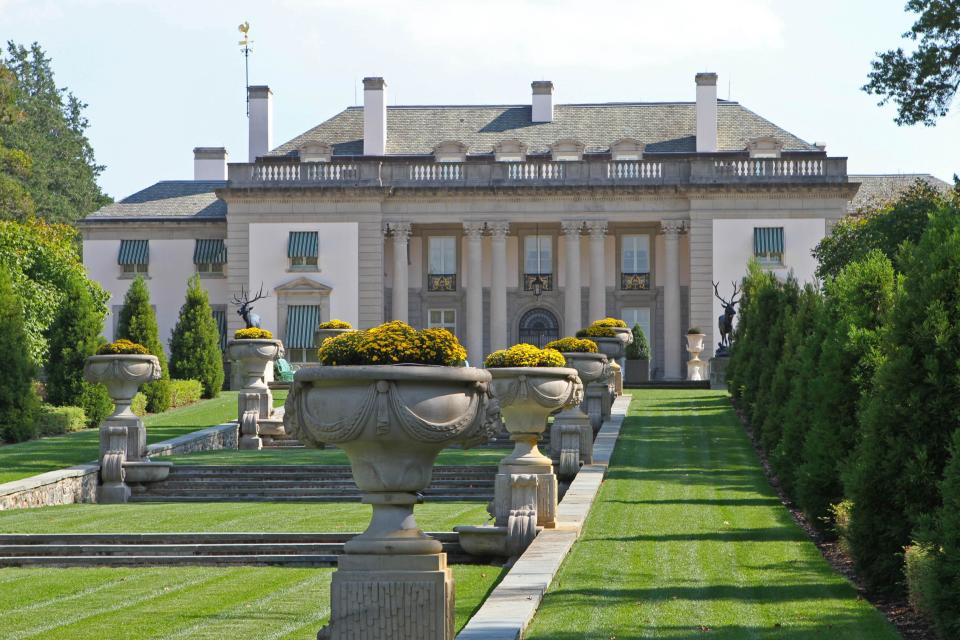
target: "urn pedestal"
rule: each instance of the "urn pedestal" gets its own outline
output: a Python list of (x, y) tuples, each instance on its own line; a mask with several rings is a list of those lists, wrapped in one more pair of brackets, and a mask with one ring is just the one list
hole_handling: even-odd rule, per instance
[(274, 435), (284, 435), (279, 421), (273, 419), (273, 403), (272, 394), (265, 380), (265, 371), (278, 358), (284, 355), (283, 345), (279, 340), (257, 339), (230, 340), (227, 345), (228, 358), (240, 364), (243, 386), (238, 395), (238, 421), (240, 428), (239, 449), (261, 449), (263, 444), (261, 435), (269, 431)]
[(142, 384), (160, 379), (161, 371), (158, 359), (153, 355), (119, 354), (91, 356), (85, 361), (84, 377), (88, 382), (104, 384), (115, 407), (114, 412), (100, 424), (100, 478), (101, 484), (98, 488), (98, 502), (111, 503), (127, 503), (132, 491), (143, 490), (143, 483), (165, 479), (172, 465), (168, 462), (152, 462), (146, 455), (146, 432), (142, 420), (131, 411), (131, 401)]
[(705, 334), (700, 333), (692, 334), (687, 333), (687, 350), (691, 356), (687, 364), (687, 380), (694, 381), (700, 381), (704, 379), (705, 371), (705, 362), (699, 358), (700, 354), (703, 350), (703, 345)]
[[(591, 464), (592, 460), (594, 430), (589, 416), (582, 409), (578, 404), (564, 409), (554, 417), (550, 433), (550, 445), (551, 457), (557, 465), (557, 473), (560, 478), (566, 480), (575, 476), (581, 464)], [(609, 362), (605, 354), (595, 353), (583, 353), (563, 352), (568, 367), (575, 368), (582, 385), (588, 385), (608, 376)]]
[(288, 432), (309, 446), (337, 444), (350, 459), (353, 478), (362, 494), (362, 501), (374, 508), (368, 529), (347, 542), (332, 581), (330, 622), (317, 637), (335, 640), (400, 639), (453, 640), (454, 627), (454, 584), (441, 543), (425, 534), (415, 522), (413, 507), (422, 500), (420, 493), (430, 482), (433, 464), (440, 450), (456, 442), (468, 446), (486, 441), (499, 426), (497, 402), (489, 390), (490, 374), (480, 369), (415, 365), (385, 366), (332, 366), (301, 368), (296, 374), (285, 405), (284, 421)]

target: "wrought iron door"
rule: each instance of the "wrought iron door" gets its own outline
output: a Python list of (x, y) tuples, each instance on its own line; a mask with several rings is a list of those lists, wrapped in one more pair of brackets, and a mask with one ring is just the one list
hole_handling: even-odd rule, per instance
[(537, 308), (526, 312), (521, 318), (519, 324), (519, 342), (532, 344), (542, 349), (549, 342), (559, 338), (559, 323), (557, 317), (552, 311), (542, 308)]

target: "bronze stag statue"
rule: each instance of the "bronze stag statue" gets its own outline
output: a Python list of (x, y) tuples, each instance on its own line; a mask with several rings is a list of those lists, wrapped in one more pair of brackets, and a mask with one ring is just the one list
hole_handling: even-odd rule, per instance
[(238, 307), (237, 312), (243, 319), (247, 328), (261, 328), (261, 320), (259, 315), (252, 313), (253, 307), (253, 302), (270, 296), (263, 293), (263, 285), (261, 284), (260, 290), (252, 300), (242, 285), (240, 296), (233, 296), (233, 304)]
[(722, 302), (724, 307), (724, 314), (718, 317), (718, 327), (721, 338), (716, 353), (717, 356), (725, 354), (730, 346), (730, 341), (733, 330), (733, 319), (736, 314), (735, 306), (739, 301), (736, 296), (742, 292), (737, 283), (733, 281), (733, 293), (729, 302), (720, 295), (718, 289), (718, 283), (713, 283), (716, 298)]

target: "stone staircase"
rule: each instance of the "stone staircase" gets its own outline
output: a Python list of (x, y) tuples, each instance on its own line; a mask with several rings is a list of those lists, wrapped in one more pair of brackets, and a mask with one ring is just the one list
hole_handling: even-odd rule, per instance
[[(139, 534), (0, 534), (0, 567), (14, 567), (167, 566), (201, 565), (218, 566), (280, 565), (285, 566), (336, 566), (337, 557), (342, 554), (344, 543), (357, 533), (147, 533)], [(428, 534), (440, 541), (450, 561), (460, 563), (477, 561), (462, 551), (456, 532), (440, 532)]]
[[(330, 502), (359, 500), (360, 493), (353, 481), (349, 466), (329, 465), (273, 465), (251, 466), (234, 465), (210, 466), (176, 465), (166, 480), (148, 485), (144, 491), (131, 496), (131, 502), (223, 502), (236, 501), (269, 502)], [(422, 494), (429, 501), (489, 501), (493, 499), (496, 466), (438, 466), (433, 468), (433, 481)]]

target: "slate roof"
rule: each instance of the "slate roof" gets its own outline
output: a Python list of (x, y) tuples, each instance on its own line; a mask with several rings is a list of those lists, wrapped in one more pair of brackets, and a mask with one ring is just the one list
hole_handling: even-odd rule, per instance
[(227, 186), (227, 181), (207, 181), (178, 180), (174, 181), (161, 181), (119, 201), (108, 205), (89, 215), (86, 219), (91, 221), (130, 218), (146, 219), (153, 218), (176, 220), (190, 220), (225, 219), (227, 208), (225, 202), (217, 198), (213, 190)]
[[(612, 103), (555, 105), (553, 123), (532, 123), (530, 106), (388, 106), (387, 154), (432, 154), (434, 146), (443, 141), (456, 140), (468, 145), (468, 154), (490, 154), (497, 142), (516, 138), (528, 145), (528, 153), (547, 153), (550, 145), (562, 139), (571, 138), (584, 143), (586, 153), (607, 151), (612, 143), (624, 137), (633, 137), (646, 144), (646, 152), (696, 153), (695, 102), (672, 103)], [(817, 147), (800, 139), (735, 102), (720, 100), (718, 104), (718, 151), (742, 151), (751, 137), (771, 136), (783, 142), (785, 151), (817, 151)], [(272, 156), (291, 155), (306, 142), (324, 142), (332, 145), (334, 155), (363, 155), (363, 107), (351, 107), (270, 152)]]
[(854, 213), (861, 209), (878, 206), (890, 201), (906, 190), (918, 180), (923, 181), (935, 188), (945, 191), (951, 186), (946, 182), (929, 174), (860, 174), (858, 175), (849, 175), (849, 181), (861, 183), (858, 192), (848, 205), (848, 213)]

